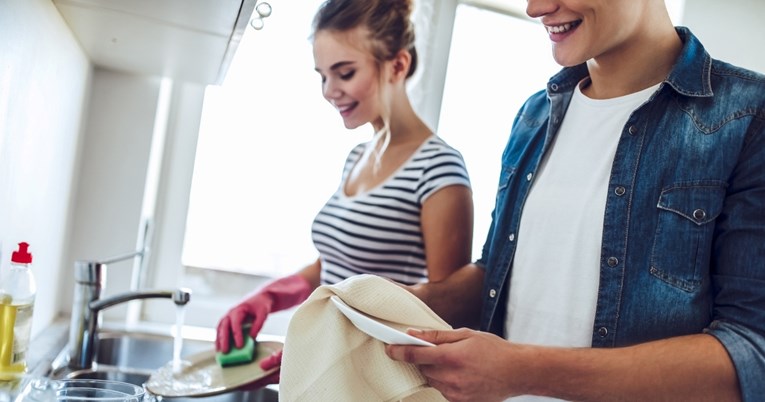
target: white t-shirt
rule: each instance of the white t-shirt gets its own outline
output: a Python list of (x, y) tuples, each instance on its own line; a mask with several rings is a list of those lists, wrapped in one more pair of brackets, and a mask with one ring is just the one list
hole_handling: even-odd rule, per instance
[[(631, 113), (648, 99), (658, 89), (657, 85), (639, 92), (616, 98), (601, 100), (587, 98), (577, 86), (553, 146), (541, 164), (523, 209), (517, 240), (518, 244), (509, 285), (508, 310), (505, 326), (506, 338), (512, 342), (552, 346), (575, 347), (587, 347), (591, 346), (599, 283), (601, 242), (605, 205), (613, 160), (621, 133)], [(555, 399), (525, 396), (510, 399), (514, 401), (550, 401)]]

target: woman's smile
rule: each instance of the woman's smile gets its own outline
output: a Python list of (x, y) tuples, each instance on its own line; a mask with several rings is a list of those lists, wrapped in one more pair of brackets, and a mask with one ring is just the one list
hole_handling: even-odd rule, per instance
[(344, 118), (348, 117), (355, 109), (358, 105), (358, 102), (351, 102), (353, 103), (348, 103), (340, 105), (336, 104), (335, 105), (336, 109), (340, 112), (341, 116)]

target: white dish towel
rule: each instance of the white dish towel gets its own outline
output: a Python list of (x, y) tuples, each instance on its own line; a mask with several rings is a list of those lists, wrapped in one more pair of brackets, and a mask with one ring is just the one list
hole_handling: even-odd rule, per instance
[(404, 289), (386, 279), (371, 275), (358, 275), (336, 284), (319, 286), (295, 312), (290, 322), (285, 340), (279, 386), (279, 400), (289, 402), (315, 401), (350, 402), (396, 401), (416, 402), (446, 401), (437, 390), (428, 386), (425, 379), (414, 365), (391, 360), (384, 352), (384, 343), (358, 330), (334, 305), (328, 298), (335, 294), (347, 304), (367, 314), (389, 322), (391, 326), (403, 331), (408, 328), (447, 329), (452, 328), (420, 300)]

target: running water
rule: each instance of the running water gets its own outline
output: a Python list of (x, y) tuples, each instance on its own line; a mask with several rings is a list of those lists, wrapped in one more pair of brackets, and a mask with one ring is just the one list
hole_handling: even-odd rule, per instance
[(174, 331), (174, 344), (172, 365), (174, 374), (180, 374), (183, 368), (181, 357), (181, 353), (183, 342), (182, 331), (185, 315), (185, 305), (176, 305), (176, 323)]

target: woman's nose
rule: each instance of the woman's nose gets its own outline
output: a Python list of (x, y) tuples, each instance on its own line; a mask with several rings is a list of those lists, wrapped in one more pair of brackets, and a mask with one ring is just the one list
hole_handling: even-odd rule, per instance
[(336, 99), (340, 97), (342, 92), (339, 88), (334, 82), (333, 80), (327, 79), (323, 84), (323, 96), (328, 100)]

